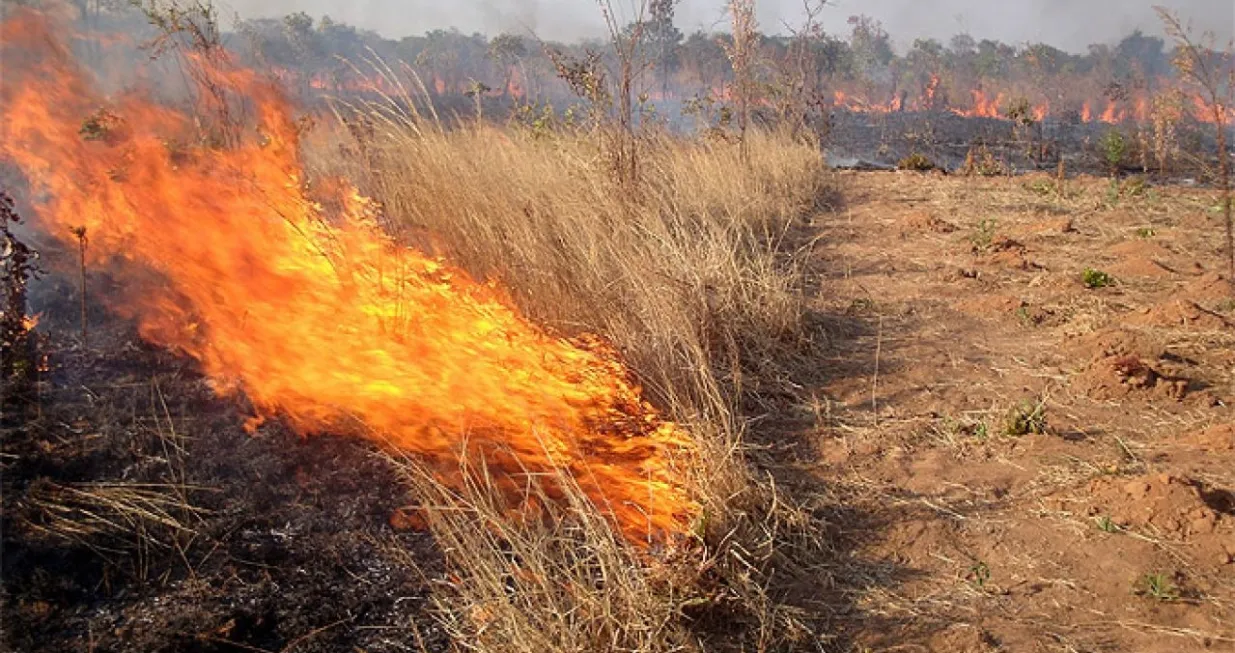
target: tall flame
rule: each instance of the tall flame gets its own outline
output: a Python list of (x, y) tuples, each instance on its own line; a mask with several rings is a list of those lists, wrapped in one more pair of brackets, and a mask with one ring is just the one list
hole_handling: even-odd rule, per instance
[(83, 134), (83, 120), (104, 103), (40, 14), (19, 10), (0, 25), (1, 54), (11, 63), (0, 87), (0, 159), (15, 163), (30, 183), (38, 224), (52, 235), (68, 239), (72, 227), (87, 229), (92, 265), (118, 265), (133, 284), (113, 308), (137, 321), (145, 338), (193, 356), (221, 393), (243, 391), (263, 414), (279, 415), (302, 433), (355, 433), (439, 463), (447, 471), (461, 447), (485, 458), (501, 485), (517, 500), (532, 476), (561, 469), (572, 475), (587, 494), (632, 539), (643, 540), (656, 531), (679, 531), (697, 509), (672, 463), (692, 450), (689, 435), (650, 406), (613, 350), (595, 338), (568, 339), (552, 335), (525, 320), (495, 286), (479, 283), (444, 261), (396, 245), (374, 224), (372, 203), (352, 192), (324, 203), (340, 206), (332, 212), (310, 199), (300, 165), (296, 129), (282, 94), (253, 71), (198, 60), (211, 84), (242, 96), (253, 109), (258, 129), (227, 149), (202, 145), (195, 117), (130, 93), (107, 104), (110, 119), (100, 135)]

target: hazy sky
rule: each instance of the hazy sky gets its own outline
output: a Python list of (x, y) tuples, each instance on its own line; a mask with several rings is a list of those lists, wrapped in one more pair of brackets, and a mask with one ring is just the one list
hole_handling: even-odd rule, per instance
[[(833, 0), (834, 6), (824, 11), (824, 27), (834, 33), (845, 33), (847, 16), (863, 12), (881, 20), (900, 47), (919, 37), (935, 37), (943, 40), (960, 31), (967, 31), (977, 38), (996, 38), (1009, 42), (1042, 41), (1070, 50), (1081, 51), (1091, 42), (1113, 42), (1137, 27), (1152, 33), (1162, 32), (1151, 5), (1160, 4), (1174, 8), (1201, 28), (1215, 31), (1226, 40), (1235, 32), (1235, 0), (1022, 0), (1008, 3), (995, 0)], [(582, 36), (598, 36), (604, 32), (596, 0), (223, 0), (243, 17), (278, 16), (294, 11), (304, 11), (316, 17), (327, 14), (334, 19), (370, 29), (393, 38), (437, 28), (450, 27), (493, 34), (503, 31), (525, 32), (531, 29), (542, 38), (570, 40)], [(724, 25), (723, 0), (681, 0), (677, 23), (684, 32)], [(802, 0), (758, 0), (759, 20), (763, 31), (781, 31), (784, 21), (795, 26), (802, 21)], [(635, 0), (612, 0), (615, 8), (631, 17)]]

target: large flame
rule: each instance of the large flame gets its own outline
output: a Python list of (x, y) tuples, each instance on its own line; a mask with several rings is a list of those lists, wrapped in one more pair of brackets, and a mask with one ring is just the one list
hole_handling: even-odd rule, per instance
[[(0, 25), (0, 40), (8, 66), (0, 91), (0, 159), (16, 164), (30, 183), (38, 225), (75, 245), (71, 229), (85, 227), (91, 266), (117, 265), (135, 285), (113, 307), (138, 321), (143, 337), (193, 356), (222, 393), (243, 391), (264, 415), (278, 415), (303, 433), (358, 433), (451, 468), (461, 447), (484, 457), (501, 484), (517, 499), (534, 476), (565, 469), (630, 538), (643, 541), (653, 533), (681, 530), (696, 508), (672, 461), (692, 449), (683, 429), (657, 415), (612, 349), (593, 338), (570, 340), (550, 334), (526, 321), (495, 286), (478, 283), (444, 261), (395, 245), (373, 222), (370, 203), (352, 193), (328, 203), (342, 207), (330, 212), (308, 197), (298, 157), (297, 132), (281, 93), (252, 71), (198, 61), (210, 83), (246, 99), (257, 127), (231, 146), (204, 145), (193, 113), (174, 110), (134, 93), (105, 103), (56, 38), (50, 21), (32, 11), (20, 11)], [(83, 130), (83, 120), (104, 104), (107, 118)]]

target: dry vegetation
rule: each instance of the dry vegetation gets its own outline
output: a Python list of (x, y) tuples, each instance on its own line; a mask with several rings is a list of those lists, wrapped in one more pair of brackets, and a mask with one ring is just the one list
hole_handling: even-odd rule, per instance
[(310, 139), (310, 161), (319, 172), (351, 178), (382, 204), (390, 228), (415, 246), (438, 251), (479, 278), (496, 280), (533, 319), (565, 333), (596, 332), (615, 343), (652, 394), (675, 418), (689, 425), (704, 454), (685, 469), (705, 509), (689, 540), (650, 559), (619, 539), (582, 495), (570, 492), (568, 505), (551, 510), (551, 524), (512, 522), (481, 474), (460, 494), (411, 466), (424, 515), (458, 575), (439, 605), (454, 639), (478, 650), (674, 650), (692, 647), (688, 623), (723, 618), (747, 624), (750, 644), (765, 647), (809, 632), (768, 595), (793, 573), (772, 568), (818, 549), (808, 519), (756, 477), (745, 461), (743, 406), (783, 392), (809, 341), (805, 308), (804, 227), (835, 199), (836, 188), (816, 145), (778, 133), (750, 131), (748, 150), (732, 144), (646, 133), (639, 141), (639, 183), (632, 187), (615, 176), (603, 146), (610, 140), (593, 131), (543, 132), (476, 124), (445, 130), (437, 121), (398, 110), (411, 102), (349, 107), (338, 113), (349, 129), (324, 129)]
[[(1229, 471), (1158, 457), (1157, 430), (1193, 434), (1231, 421), (1229, 280), (1215, 272), (1213, 198), (1205, 191), (1049, 177), (946, 178), (933, 172), (847, 179), (845, 212), (838, 203), (842, 179), (825, 168), (819, 143), (741, 123), (741, 139), (687, 139), (648, 129), (614, 138), (609, 125), (555, 129), (443, 121), (406, 109), (421, 104), (407, 94), (377, 104), (335, 104), (335, 115), (308, 131), (303, 145), (311, 185), (347, 178), (378, 203), (383, 226), (404, 243), (436, 253), (503, 290), (534, 321), (562, 334), (596, 333), (614, 343), (660, 408), (688, 427), (702, 455), (680, 462), (703, 512), (682, 536), (654, 548), (625, 540), (568, 474), (560, 473), (552, 499), (530, 485), (521, 510), (496, 486), (485, 461), (464, 459), (452, 485), (414, 459), (365, 449), (362, 459), (390, 474), (378, 479), (337, 449), (300, 448), (290, 436), (250, 446), (233, 416), (224, 428), (268, 459), (327, 457), (361, 508), (324, 501), (338, 478), (292, 472), (258, 475), (262, 483), (302, 485), (292, 499), (224, 503), (195, 481), (196, 452), (214, 424), (198, 425), (199, 441), (180, 433), (177, 421), (215, 400), (184, 399), (177, 419), (156, 383), (142, 419), (89, 373), (61, 374), (22, 437), (5, 442), (4, 465), (21, 473), (6, 486), (5, 523), (18, 527), (23, 547), (82, 548), (107, 562), (99, 587), (126, 573), (138, 587), (210, 587), (209, 559), (225, 558), (218, 584), (235, 593), (232, 534), (256, 532), (235, 514), (271, 503), (300, 503), (362, 523), (359, 533), (339, 529), (340, 550), (287, 563), (297, 569), (372, 556), (384, 577), (416, 574), (423, 580), (435, 629), (392, 607), (372, 611), (398, 625), (374, 625), (351, 613), (323, 623), (225, 624), (158, 644), (161, 650), (336, 650), (461, 650), (491, 653), (831, 650), (1004, 650), (1002, 641), (1064, 651), (1096, 651), (1183, 641), (1212, 647), (1235, 643), (1222, 621), (1231, 616), (1234, 549), (1222, 548), (1235, 508)], [(1196, 519), (1170, 533), (1129, 508), (1122, 489), (1136, 485)], [(83, 435), (119, 443), (102, 455), (86, 443), (71, 480), (43, 478)], [(1141, 336), (1106, 337), (1111, 320), (1166, 344), (1105, 354)], [(1074, 624), (1076, 607), (1111, 611), (1113, 603), (1147, 597), (1158, 602)], [(46, 600), (10, 608), (26, 622), (50, 621)], [(361, 646), (338, 634), (352, 627), (394, 632)], [(427, 531), (441, 560), (403, 538), (405, 531)], [(364, 575), (355, 592), (401, 593)], [(70, 364), (88, 369), (91, 354), (83, 341)], [(1183, 550), (1188, 536), (1207, 548), (1205, 561)], [(83, 411), (109, 412), (96, 434)], [(269, 584), (282, 561), (256, 563)], [(226, 467), (211, 482), (245, 484)], [(108, 479), (84, 472), (105, 456)], [(123, 651), (128, 632), (115, 627), (111, 647)], [(1187, 305), (1168, 302), (1181, 289), (1195, 289)], [(1115, 564), (1101, 558), (1110, 547), (1125, 547)], [(87, 620), (87, 649), (96, 650), (94, 621)], [(1090, 637), (1104, 626), (1134, 635)], [(612, 143), (620, 143), (624, 165), (615, 171)], [(391, 519), (383, 499), (405, 504)], [(1140, 584), (1125, 593), (1129, 568)]]

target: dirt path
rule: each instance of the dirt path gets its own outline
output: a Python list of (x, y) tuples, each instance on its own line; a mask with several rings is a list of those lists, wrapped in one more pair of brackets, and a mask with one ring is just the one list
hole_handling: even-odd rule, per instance
[[(1061, 198), (1048, 178), (984, 180), (896, 174), (855, 174), (845, 177), (847, 209), (821, 220), (817, 257), (824, 274), (817, 308), (831, 320), (823, 361), (828, 379), (806, 408), (817, 425), (810, 436), (816, 459), (804, 464), (833, 496), (819, 503), (845, 503), (854, 517), (832, 516), (852, 564), (836, 580), (842, 603), (836, 631), (851, 650), (946, 651), (1134, 651), (1235, 650), (1235, 347), (1235, 313), (1218, 274), (1218, 223), (1207, 191), (1128, 187), (1117, 197), (1104, 180), (1071, 181)], [(1081, 280), (1088, 266), (1115, 277), (1113, 287), (1090, 288)]]

